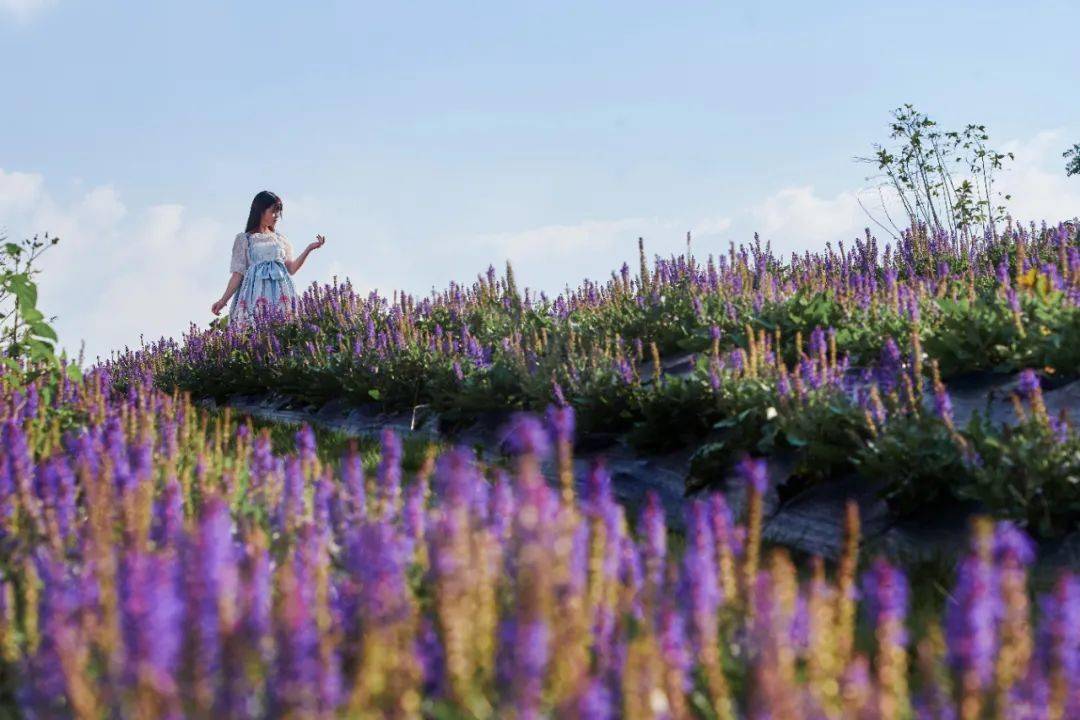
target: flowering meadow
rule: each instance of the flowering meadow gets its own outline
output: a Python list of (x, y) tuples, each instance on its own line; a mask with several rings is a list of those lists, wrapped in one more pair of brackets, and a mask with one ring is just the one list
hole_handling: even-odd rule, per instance
[[(1080, 377), (1080, 245), (1070, 227), (1011, 226), (975, 239), (915, 228), (893, 247), (866, 240), (782, 260), (758, 243), (701, 262), (690, 255), (649, 260), (554, 298), (518, 290), (511, 268), (429, 297), (358, 295), (349, 284), (315, 285), (284, 311), (258, 310), (253, 327), (214, 326), (118, 355), (84, 373), (0, 365), (0, 718), (599, 718), (708, 719), (1080, 718), (1080, 575), (1070, 567), (1036, 568), (1037, 548), (1069, 536), (1080, 521), (1080, 434), (1055, 394)], [(895, 514), (958, 499), (976, 505), (967, 548), (935, 579), (864, 548), (857, 503), (847, 504), (841, 554), (833, 563), (762, 542), (770, 482), (786, 492), (846, 476), (875, 481)], [(330, 400), (394, 411), (427, 404), (441, 419), (439, 445), (384, 430), (376, 448), (322, 439), (307, 425), (292, 436), (196, 401), (264, 391), (319, 405)], [(604, 461), (574, 465), (575, 445), (602, 435), (621, 437), (643, 454), (693, 446), (682, 531), (673, 531), (657, 494), (631, 513), (616, 501)], [(1008, 396), (1010, 422), (988, 412), (957, 413), (953, 387), (970, 377), (992, 377)], [(482, 453), (454, 445), (455, 430), (485, 415), (503, 418), (497, 449)]]
[[(979, 518), (941, 609), (915, 616), (906, 572), (885, 558), (861, 556), (858, 511), (849, 504), (843, 555), (834, 567), (815, 559), (798, 568), (786, 550), (761, 545), (765, 464), (747, 456), (735, 463), (730, 480), (748, 492), (745, 517), (734, 517), (720, 492), (688, 500), (685, 537), (668, 534), (658, 500), (652, 495), (638, 518), (625, 516), (602, 463), (592, 467), (579, 494), (571, 472), (575, 416), (570, 405), (551, 406), (544, 415), (515, 414), (503, 434), (506, 464), (481, 465), (470, 451), (452, 448), (403, 473), (401, 439), (384, 432), (379, 465), (368, 473), (355, 452), (323, 462), (310, 427), (298, 431), (292, 451), (275, 453), (268, 434), (226, 415), (212, 418), (185, 394), (163, 392), (140, 380), (119, 391), (108, 369), (97, 368), (81, 380), (31, 380), (0, 373), (0, 708), (9, 716), (32, 718), (413, 718), (1068, 718), (1080, 715), (1080, 578), (1066, 569), (1037, 593), (1028, 577), (1035, 545), (1016, 523)], [(545, 480), (539, 468), (553, 457), (557, 476)], [(831, 362), (803, 374), (835, 372)]]
[[(690, 254), (649, 260), (642, 248), (636, 273), (625, 265), (605, 283), (588, 282), (555, 298), (519, 290), (510, 266), (502, 278), (492, 269), (471, 286), (454, 285), (429, 297), (360, 295), (347, 282), (311, 287), (292, 307), (260, 312), (253, 327), (193, 329), (179, 341), (165, 339), (116, 356), (106, 364), (119, 388), (151, 378), (165, 392), (178, 387), (203, 398), (271, 392), (316, 405), (332, 400), (399, 410), (426, 404), (438, 412), (445, 429), (459, 427), (488, 412), (541, 411), (550, 404), (573, 406), (582, 435), (619, 434), (644, 453), (696, 446), (687, 489), (721, 488), (744, 454), (786, 460), (788, 492), (849, 474), (879, 482), (892, 508), (901, 514), (933, 502), (970, 502), (1043, 538), (1060, 537), (1080, 524), (1080, 436), (1067, 416), (1048, 410), (1042, 393), (1077, 379), (1080, 366), (1080, 245), (1072, 226), (1009, 225), (973, 238), (916, 226), (891, 246), (871, 237), (783, 259), (758, 242), (702, 261)], [(986, 412), (956, 419), (949, 384), (973, 377), (1013, 377), (1014, 421), (1007, 426)]]

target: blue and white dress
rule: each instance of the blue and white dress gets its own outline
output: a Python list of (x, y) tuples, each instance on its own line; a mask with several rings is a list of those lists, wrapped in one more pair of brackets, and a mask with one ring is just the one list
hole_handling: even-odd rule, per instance
[(237, 234), (234, 242), (229, 271), (243, 273), (243, 282), (231, 300), (229, 315), (229, 325), (250, 320), (260, 299), (264, 300), (269, 309), (280, 303), (288, 304), (297, 294), (285, 264), (292, 259), (292, 249), (285, 237), (275, 232), (260, 233), (245, 233)]

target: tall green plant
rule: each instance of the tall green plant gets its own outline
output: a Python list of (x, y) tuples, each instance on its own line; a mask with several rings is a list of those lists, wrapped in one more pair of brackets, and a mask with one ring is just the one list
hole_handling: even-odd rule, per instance
[(1001, 153), (989, 146), (989, 136), (984, 125), (969, 124), (959, 131), (943, 131), (935, 121), (908, 103), (893, 111), (890, 126), (890, 144), (873, 144), (874, 155), (855, 159), (875, 165), (882, 174), (869, 179), (879, 179), (895, 192), (903, 208), (909, 227), (921, 224), (967, 233), (980, 226), (993, 225), (1005, 218), (1006, 210), (1004, 203), (1012, 198), (994, 189), (994, 174), (1002, 169), (1005, 161), (1014, 159), (1013, 153)]
[(59, 238), (46, 236), (35, 236), (18, 243), (7, 241), (7, 237), (0, 237), (0, 342), (2, 346), (2, 361), (10, 367), (19, 370), (29, 366), (57, 367), (60, 363), (55, 347), (58, 337), (51, 324), (52, 318), (47, 318), (37, 306), (38, 288), (34, 278), (40, 273), (39, 260), (43, 253), (59, 242)]

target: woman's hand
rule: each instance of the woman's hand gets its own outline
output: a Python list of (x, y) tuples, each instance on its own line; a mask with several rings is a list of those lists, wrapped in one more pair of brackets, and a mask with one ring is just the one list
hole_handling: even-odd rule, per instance
[(218, 316), (226, 304), (226, 299), (220, 299), (214, 303), (211, 308), (212, 312), (216, 316)]
[(315, 241), (309, 244), (308, 249), (311, 250), (315, 250), (320, 248), (324, 245), (326, 240), (324, 236), (318, 234)]

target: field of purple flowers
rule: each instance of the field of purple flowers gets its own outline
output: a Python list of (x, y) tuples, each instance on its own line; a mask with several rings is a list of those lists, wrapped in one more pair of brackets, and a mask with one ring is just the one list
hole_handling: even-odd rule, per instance
[[(518, 292), (511, 270), (426, 299), (359, 297), (348, 284), (311, 288), (289, 313), (261, 315), (254, 329), (210, 328), (121, 355), (81, 376), (0, 369), (0, 715), (31, 718), (732, 718), (1068, 718), (1080, 716), (1080, 580), (1073, 567), (1035, 577), (1035, 541), (1065, 535), (1080, 519), (1080, 434), (1043, 394), (1076, 379), (1080, 354), (1080, 246), (1067, 228), (1013, 228), (967, 240), (916, 228), (894, 249), (866, 242), (782, 261), (757, 244), (714, 259), (659, 258), (554, 299)], [(980, 503), (963, 556), (932, 582), (863, 548), (858, 504), (847, 503), (842, 552), (836, 563), (801, 558), (762, 541), (771, 464), (787, 459), (786, 485), (825, 483), (846, 472), (881, 479), (895, 511), (946, 496)], [(308, 426), (281, 444), (281, 432), (197, 404), (193, 398), (259, 391), (406, 408), (425, 403), (438, 410), (448, 434), (437, 447), (382, 432), (377, 455), (320, 443)], [(684, 533), (670, 532), (657, 495), (632, 514), (614, 499), (611, 476), (602, 461), (575, 478), (575, 442), (600, 433), (622, 434), (644, 451), (695, 443)], [(948, 384), (974, 373), (1010, 373), (1011, 423), (978, 413), (958, 421)], [(492, 410), (506, 413), (495, 454), (453, 447), (453, 427)]]
[[(550, 404), (573, 406), (582, 436), (621, 434), (644, 453), (697, 446), (687, 488), (720, 487), (744, 453), (784, 461), (787, 492), (851, 473), (875, 479), (898, 514), (937, 500), (972, 502), (997, 517), (1011, 519), (1042, 537), (1058, 537), (1080, 523), (1080, 436), (1065, 416), (1048, 410), (1041, 391), (1077, 380), (1080, 367), (1080, 245), (1071, 226), (1013, 226), (971, 238), (916, 227), (891, 247), (872, 238), (782, 260), (758, 243), (700, 261), (689, 255), (648, 261), (643, 249), (637, 274), (625, 266), (605, 283), (589, 283), (555, 298), (519, 291), (510, 267), (501, 279), (491, 270), (470, 287), (455, 286), (426, 298), (359, 296), (348, 283), (311, 287), (292, 309), (262, 314), (254, 329), (194, 328), (181, 341), (163, 340), (114, 358), (109, 366), (120, 385), (152, 377), (161, 389), (182, 388), (202, 397), (271, 392), (316, 404), (331, 400), (390, 409), (434, 407), (447, 430), (488, 412), (541, 411)], [(982, 412), (954, 418), (949, 383), (1005, 373), (1015, 377), (1011, 424)]]
[[(404, 473), (400, 438), (385, 432), (378, 467), (366, 473), (356, 452), (324, 463), (310, 428), (296, 434), (294, 453), (274, 454), (269, 432), (197, 409), (186, 395), (164, 393), (138, 382), (117, 393), (107, 370), (98, 369), (79, 382), (1, 376), (0, 543), (0, 673), (4, 712), (30, 718), (180, 717), (833, 718), (1069, 718), (1080, 711), (1080, 578), (1065, 570), (1037, 597), (1027, 578), (1034, 545), (1015, 524), (983, 518), (973, 523), (970, 549), (958, 565), (943, 608), (912, 613), (906, 573), (886, 559), (860, 557), (859, 513), (849, 505), (843, 554), (835, 569), (815, 560), (800, 572), (786, 551), (761, 546), (764, 462), (744, 457), (731, 479), (749, 490), (745, 518), (734, 517), (721, 493), (689, 501), (685, 539), (669, 535), (655, 497), (633, 519), (614, 501), (606, 470), (595, 465), (579, 497), (570, 476), (574, 414), (568, 406), (550, 408), (544, 418), (517, 414), (503, 434), (508, 464), (484, 467), (466, 450), (449, 450)], [(538, 463), (554, 455), (559, 477), (546, 482)]]

